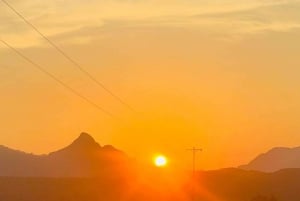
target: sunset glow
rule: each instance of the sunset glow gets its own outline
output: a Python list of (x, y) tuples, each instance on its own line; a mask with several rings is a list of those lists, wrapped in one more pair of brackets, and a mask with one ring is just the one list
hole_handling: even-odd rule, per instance
[(300, 183), (300, 135), (300, 0), (189, 0), (88, 0), (26, 0), (0, 0), (0, 123), (0, 201), (38, 200), (51, 201), (91, 201), (95, 200), (118, 201), (300, 201), (300, 193), (296, 190)]
[[(46, 154), (62, 146), (76, 137), (81, 132), (91, 133), (100, 144), (112, 144), (139, 161), (147, 163), (158, 149), (167, 154), (173, 162), (190, 169), (190, 156), (184, 150), (188, 147), (200, 145), (206, 149), (198, 159), (198, 169), (214, 169), (239, 166), (248, 162), (256, 155), (276, 146), (293, 147), (299, 146), (300, 136), (300, 109), (299, 82), (300, 23), (300, 0), (254, 0), (250, 1), (232, 0), (200, 1), (172, 0), (160, 1), (155, 0), (141, 1), (50, 1), (35, 0), (21, 1), (7, 1), (67, 55), (85, 70), (81, 70), (63, 55), (5, 4), (0, 5), (1, 38), (69, 87), (63, 86), (7, 47), (4, 43), (0, 42), (1, 111), (0, 144), (20, 150), (37, 154)], [(236, 154), (238, 149), (242, 154)]]

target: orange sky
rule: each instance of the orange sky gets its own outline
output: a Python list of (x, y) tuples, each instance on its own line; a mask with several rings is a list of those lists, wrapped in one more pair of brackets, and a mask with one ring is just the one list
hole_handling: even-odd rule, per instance
[(202, 147), (205, 151), (199, 154), (198, 168), (211, 169), (238, 165), (246, 163), (258, 154), (276, 146), (300, 146), (299, 65), (300, 37), (300, 1), (295, 0), (245, 1), (238, 0), (222, 1), (186, 1), (182, 0), (170, 1), (143, 0), (139, 1), (100, 1), (53, 1), (32, 0), (10, 2), (44, 33), (109, 88), (129, 103), (138, 113), (133, 113), (121, 105), (81, 73), (54, 50), (3, 4), (0, 4), (0, 38), (5, 40), (64, 81), (117, 116), (118, 120), (107, 116), (63, 88), (9, 50), (0, 43), (0, 89), (1, 93), (0, 106), (0, 144), (28, 152), (46, 153), (67, 145), (83, 131), (91, 133), (100, 144), (112, 144), (140, 160), (152, 160), (152, 154), (163, 153), (170, 156), (170, 163), (182, 163), (190, 166), (191, 154), (184, 149), (194, 146)]

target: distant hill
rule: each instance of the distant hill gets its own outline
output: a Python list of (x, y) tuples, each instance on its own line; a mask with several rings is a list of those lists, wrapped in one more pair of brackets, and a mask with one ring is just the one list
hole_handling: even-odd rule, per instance
[(51, 153), (47, 155), (34, 155), (15, 150), (0, 145), (0, 176), (25, 177), (81, 177), (100, 176), (113, 175), (112, 172), (116, 172), (120, 173), (126, 170), (129, 160), (127, 156), (122, 152), (109, 145), (101, 147), (88, 133), (82, 133), (77, 139), (68, 146), (60, 150)]
[(257, 157), (252, 161), (249, 164), (241, 166), (239, 168), (247, 170), (254, 170), (266, 172), (274, 172), (282, 169), (291, 168), (300, 168), (300, 147), (293, 148), (289, 148), (277, 147), (279, 148), (274, 148), (266, 153), (262, 154)]

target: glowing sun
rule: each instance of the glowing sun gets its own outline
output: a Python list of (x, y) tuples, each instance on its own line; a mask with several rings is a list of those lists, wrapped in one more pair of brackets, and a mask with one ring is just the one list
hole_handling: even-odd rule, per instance
[(160, 156), (156, 156), (154, 159), (154, 164), (158, 167), (163, 167), (167, 165), (168, 161), (166, 157), (162, 155), (158, 155)]

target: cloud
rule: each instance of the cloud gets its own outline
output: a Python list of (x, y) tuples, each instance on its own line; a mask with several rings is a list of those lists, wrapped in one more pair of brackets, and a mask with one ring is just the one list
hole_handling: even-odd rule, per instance
[[(162, 27), (167, 28), (181, 28), (210, 33), (221, 38), (240, 38), (252, 34), (259, 34), (271, 32), (285, 32), (292, 31), (299, 28), (300, 22), (300, 0), (266, 0), (260, 1), (256, 0), (250, 1), (235, 0), (221, 1), (189, 1), (179, 0), (173, 1), (167, 0), (163, 1), (151, 0), (117, 0), (101, 1), (91, 0), (87, 1), (79, 0), (73, 1), (67, 0), (63, 1), (59, 0), (49, 1), (38, 0), (24, 1), (17, 0), (9, 2), (17, 9), (46, 35), (66, 43), (87, 43), (103, 34), (116, 29), (158, 29)], [(29, 27), (13, 13), (7, 8), (1, 5), (0, 9), (1, 25), (0, 29), (2, 38), (13, 41), (16, 46), (21, 47), (44, 45), (40, 37)]]
[(204, 21), (209, 22), (212, 26), (216, 25), (226, 30), (226, 26), (228, 32), (234, 34), (254, 34), (268, 32), (270, 31), (283, 32), (291, 31), (300, 27), (300, 15), (299, 11), (300, 7), (300, 1), (290, 1), (288, 2), (284, 1), (280, 3), (278, 2), (271, 4), (264, 5), (260, 7), (237, 11), (218, 13), (206, 15), (202, 15), (194, 16), (194, 20), (199, 22)]

